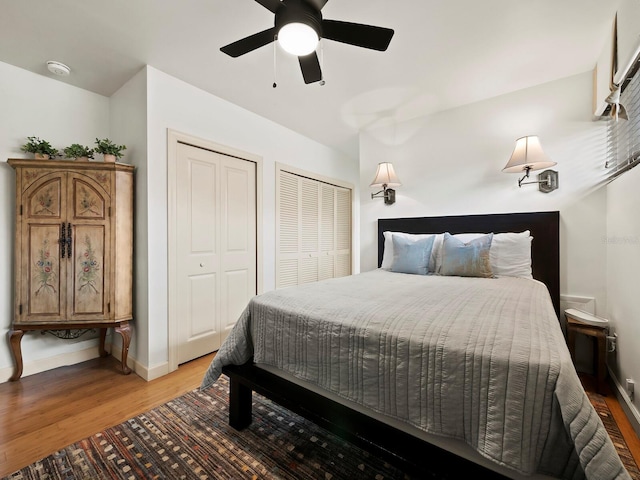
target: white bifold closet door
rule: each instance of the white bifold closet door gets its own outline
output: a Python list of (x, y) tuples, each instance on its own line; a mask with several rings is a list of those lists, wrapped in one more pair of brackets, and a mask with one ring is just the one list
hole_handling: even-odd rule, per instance
[(277, 270), (276, 287), (281, 288), (336, 277), (351, 275), (351, 190), (280, 170), (277, 203)]
[(218, 350), (250, 299), (256, 292), (256, 163), (179, 143), (177, 162), (177, 280), (178, 344), (178, 364)]

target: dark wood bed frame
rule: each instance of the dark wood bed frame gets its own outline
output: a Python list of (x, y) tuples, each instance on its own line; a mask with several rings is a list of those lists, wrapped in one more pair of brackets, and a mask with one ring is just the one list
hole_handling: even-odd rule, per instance
[[(251, 361), (239, 366), (227, 366), (221, 371), (230, 378), (229, 425), (239, 430), (249, 427), (252, 420), (252, 391), (256, 392), (377, 456), (381, 457), (408, 473), (420, 476), (435, 474), (447, 478), (508, 478), (391, 426), (258, 367)], [(382, 219), (378, 220), (378, 265), (381, 265), (384, 243), (383, 231), (399, 231), (409, 233), (488, 233), (519, 232), (529, 229), (534, 238), (532, 242), (532, 268), (533, 276), (547, 285), (557, 314), (559, 314), (559, 212), (547, 212)]]

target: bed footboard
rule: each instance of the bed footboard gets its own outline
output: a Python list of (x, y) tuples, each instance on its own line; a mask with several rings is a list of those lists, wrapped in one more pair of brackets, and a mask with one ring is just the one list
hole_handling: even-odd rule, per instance
[(456, 472), (460, 472), (458, 478), (484, 478), (503, 479), (507, 478), (489, 469), (458, 456), (380, 421), (267, 371), (256, 367), (251, 361), (243, 365), (223, 367), (222, 372), (230, 378), (229, 417), (229, 424), (239, 431), (251, 425), (252, 411), (252, 391), (256, 392), (338, 436), (382, 458), (408, 473), (420, 476), (428, 474), (439, 474), (448, 478), (456, 478)]

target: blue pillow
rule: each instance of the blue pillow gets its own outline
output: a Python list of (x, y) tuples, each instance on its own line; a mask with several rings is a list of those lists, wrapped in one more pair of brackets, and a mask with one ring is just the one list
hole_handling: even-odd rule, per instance
[(435, 235), (419, 238), (409, 238), (404, 236), (392, 235), (393, 249), (393, 261), (391, 270), (393, 272), (424, 275), (428, 274), (428, 266), (431, 253), (433, 246)]
[(493, 233), (488, 234), (465, 243), (451, 235), (447, 231), (444, 235), (442, 249), (442, 264), (439, 274), (450, 276), (481, 277), (489, 278), (493, 276), (490, 261), (490, 249), (493, 237)]

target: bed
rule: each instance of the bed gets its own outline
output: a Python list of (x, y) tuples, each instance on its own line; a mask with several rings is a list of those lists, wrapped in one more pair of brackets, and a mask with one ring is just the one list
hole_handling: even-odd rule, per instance
[[(447, 259), (454, 241), (469, 245), (517, 232), (530, 231), (531, 278), (462, 276), (448, 271), (453, 263), (440, 261), (439, 274), (420, 275), (384, 269), (271, 292), (253, 298), (206, 372), (201, 388), (206, 389), (223, 373), (230, 378), (230, 425), (241, 430), (251, 423), (251, 391), (256, 391), (374, 453), (402, 463), (406, 470), (419, 476), (424, 469), (449, 475), (478, 475), (511, 478), (629, 478), (601, 422), (585, 394), (571, 361), (559, 319), (559, 212), (383, 219), (378, 222), (378, 266), (384, 266), (385, 232), (447, 235)], [(477, 233), (467, 244), (451, 235)], [(396, 252), (405, 247), (394, 233)], [(410, 237), (410, 242), (434, 241), (423, 238)], [(396, 255), (393, 268), (401, 263)]]

